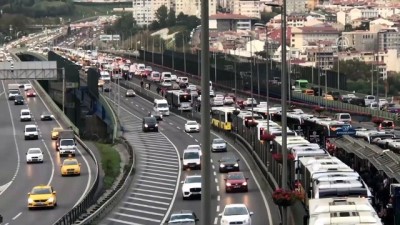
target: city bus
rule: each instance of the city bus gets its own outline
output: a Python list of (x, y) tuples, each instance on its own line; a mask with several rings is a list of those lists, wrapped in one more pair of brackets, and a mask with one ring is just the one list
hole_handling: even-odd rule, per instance
[(225, 130), (230, 130), (232, 129), (233, 115), (233, 111), (236, 109), (233, 107), (213, 107), (211, 111), (211, 115), (212, 119), (211, 120), (211, 124), (215, 127)]
[(298, 89), (304, 90), (308, 88), (308, 80), (295, 80), (295, 88)]

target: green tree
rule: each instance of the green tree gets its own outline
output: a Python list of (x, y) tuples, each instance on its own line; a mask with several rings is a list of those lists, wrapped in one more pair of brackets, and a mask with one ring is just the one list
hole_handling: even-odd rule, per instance
[(168, 14), (168, 10), (166, 6), (164, 5), (163, 5), (159, 8), (158, 8), (155, 14), (156, 20), (158, 22), (160, 27), (158, 28), (163, 28), (167, 27)]
[[(340, 73), (347, 75), (347, 79), (354, 81), (358, 81), (359, 79), (364, 81), (371, 82), (371, 71), (372, 67), (364, 62), (356, 59), (357, 60), (352, 60), (340, 61), (339, 64)], [(333, 70), (337, 72), (337, 63), (334, 63), (334, 67)]]
[(265, 11), (261, 12), (261, 17), (260, 22), (265, 24), (269, 22), (271, 19), (277, 15), (279, 14), (275, 12), (268, 12), (264, 10)]
[(105, 32), (109, 34), (119, 34), (123, 37), (120, 38), (127, 38), (131, 35), (135, 34), (139, 31), (139, 27), (138, 27), (136, 22), (130, 13), (125, 13), (127, 14), (123, 14), (119, 19), (118, 18), (114, 24), (105, 28)]
[(175, 35), (175, 43), (177, 48), (183, 48), (183, 44), (184, 45), (186, 46), (190, 39), (190, 32), (189, 30), (185, 30), (185, 31), (180, 32), (176, 34)]
[(170, 27), (175, 26), (176, 24), (176, 19), (175, 10), (174, 10), (171, 8), (168, 13), (167, 22), (167, 26)]

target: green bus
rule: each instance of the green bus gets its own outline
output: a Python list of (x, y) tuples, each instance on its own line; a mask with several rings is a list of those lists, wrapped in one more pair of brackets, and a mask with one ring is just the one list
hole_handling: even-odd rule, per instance
[(308, 88), (308, 80), (296, 80), (295, 83), (295, 87), (296, 89), (300, 89), (303, 90)]

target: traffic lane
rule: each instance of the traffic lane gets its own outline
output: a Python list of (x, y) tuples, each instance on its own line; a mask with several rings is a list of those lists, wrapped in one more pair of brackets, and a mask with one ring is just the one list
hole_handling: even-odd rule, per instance
[[(61, 160), (56, 150), (55, 152), (55, 141), (51, 141), (50, 134), (52, 127), (60, 126), (54, 121), (40, 121), (40, 117), (42, 110), (45, 106), (38, 97), (34, 98), (30, 98), (27, 103), (33, 115), (34, 121), (38, 126), (41, 137), (42, 145), (41, 149), (45, 154), (45, 163), (53, 161), (50, 174), (47, 168), (44, 172), (42, 167), (40, 171), (27, 170), (26, 173), (35, 179), (29, 180), (24, 185), (22, 184), (18, 186), (25, 186), (25, 190), (21, 193), (27, 193), (33, 186), (41, 184), (51, 184), (58, 193), (73, 193), (76, 195), (64, 194), (58, 194), (57, 196), (59, 204), (56, 211), (51, 213), (51, 215), (46, 215), (45, 220), (44, 221), (41, 214), (24, 213), (24, 211), (21, 211), (12, 217), (20, 224), (26, 224), (40, 220), (44, 224), (52, 224), (74, 206), (77, 202), (84, 194), (85, 191), (87, 191), (90, 184), (89, 182), (93, 182), (92, 175), (87, 168), (85, 169), (86, 164), (82, 163), (82, 175), (74, 178), (70, 177), (66, 178), (61, 178), (60, 172)], [(27, 196), (23, 196), (26, 198), (21, 199), (23, 203), (19, 205), (27, 211), (26, 206)], [(43, 176), (47, 175), (49, 178), (39, 180), (38, 178), (39, 174)], [(32, 146), (31, 141), (29, 141), (29, 146), (22, 147), (25, 149), (32, 147), (40, 147), (38, 146)], [(82, 162), (82, 160), (82, 156), (78, 154), (76, 158)], [(30, 123), (26, 123), (19, 122), (23, 124), (21, 128), (23, 130), (23, 126)], [(18, 111), (20, 107), (17, 106), (13, 108)], [(95, 171), (95, 165), (90, 171)], [(85, 157), (90, 158), (87, 153)], [(21, 136), (23, 139), (23, 133), (22, 131)], [(83, 149), (80, 145), (78, 148)], [(90, 165), (94, 165), (93, 161)], [(14, 112), (15, 115), (18, 112)]]
[[(193, 138), (192, 133), (185, 133), (183, 127), (174, 125), (169, 121), (176, 115), (172, 114), (169, 116), (165, 116), (163, 120), (159, 124), (160, 132), (163, 132), (170, 140), (174, 142), (181, 156), (188, 145), (201, 144)], [(120, 98), (121, 96), (120, 102), (122, 107), (130, 109), (133, 114), (143, 116), (147, 116), (147, 112), (151, 110), (152, 106), (148, 101), (143, 99), (139, 97), (131, 98), (122, 98), (122, 90)], [(183, 200), (182, 195), (182, 183), (178, 190), (177, 198), (176, 198), (172, 208), (171, 213), (177, 211), (184, 209), (189, 210), (193, 210), (197, 216), (201, 217), (201, 205), (200, 201), (195, 199), (191, 200)], [(211, 175), (210, 182), (213, 182), (211, 193), (211, 205), (210, 207), (216, 209), (213, 211), (212, 218), (216, 218), (219, 208), (219, 202), (221, 198), (219, 194), (219, 190), (217, 186), (216, 176), (215, 172), (211, 171)], [(201, 170), (187, 170), (182, 172), (180, 179), (182, 182), (187, 176), (194, 175), (201, 175)], [(142, 107), (137, 107), (135, 103), (140, 105)], [(114, 99), (112, 93), (110, 97)]]
[[(238, 153), (239, 149), (234, 150), (234, 143), (229, 142), (228, 138), (223, 138), (228, 141), (228, 149), (229, 153), (215, 153), (211, 154), (211, 157), (213, 164), (212, 172), (214, 175), (210, 182), (216, 182), (215, 188), (211, 188), (218, 191), (217, 200), (221, 199), (221, 204), (217, 204), (215, 208), (215, 217), (226, 204), (239, 203), (245, 203), (250, 208), (255, 208), (258, 210), (253, 210), (254, 213), (253, 220), (259, 222), (265, 221), (265, 211), (267, 211), (269, 216), (272, 220), (270, 205), (266, 200), (266, 196), (261, 192), (264, 190), (269, 190), (272, 188), (264, 189), (261, 188), (267, 188), (267, 183), (259, 171), (252, 173), (250, 171), (249, 165), (252, 161), (244, 160), (244, 156)], [(249, 192), (240, 194), (236, 193), (232, 195), (225, 196), (225, 190), (225, 186), (221, 187), (221, 184), (224, 185), (224, 179), (226, 175), (219, 173), (219, 165), (218, 160), (223, 156), (229, 154), (233, 154), (236, 158), (240, 159), (240, 165), (245, 176), (249, 178)], [(169, 115), (171, 116), (164, 117), (164, 121), (170, 123), (172, 131), (168, 131), (166, 135), (176, 133), (172, 130), (176, 128), (183, 128), (182, 133), (187, 119), (174, 114)], [(135, 99), (135, 103), (146, 109), (141, 111), (151, 110), (152, 106), (149, 101), (138, 96)], [(191, 133), (188, 134), (196, 143), (201, 140), (201, 133)], [(183, 200), (178, 198), (175, 205), (179, 207), (173, 209), (179, 210), (182, 205), (186, 206), (186, 204), (178, 202)], [(211, 139), (219, 137), (212, 132), (211, 133)], [(179, 140), (179, 132), (177, 137), (171, 137), (171, 140)], [(241, 152), (247, 152), (243, 149), (240, 149)], [(261, 182), (256, 183), (255, 179)], [(257, 167), (254, 164), (252, 168)], [(259, 207), (263, 205), (266, 207)], [(121, 86), (120, 89), (124, 89)], [(252, 156), (246, 156), (249, 158)], [(184, 180), (184, 177), (180, 178)], [(228, 199), (225, 201), (225, 197)]]
[[(2, 145), (2, 149), (0, 152), (0, 169), (2, 172), (0, 178), (0, 195), (2, 195), (8, 185), (16, 174), (18, 169), (18, 158), (19, 158), (14, 134), (16, 132), (14, 127), (14, 123), (11, 117), (8, 105), (9, 102), (7, 94), (2, 92), (0, 96), (0, 113), (2, 115), (0, 119), (0, 141)], [(4, 89), (4, 84), (0, 85), (0, 89), (3, 91)]]
[[(15, 106), (12, 100), (8, 102), (10, 109), (9, 113), (13, 115), (13, 121), (15, 125), (16, 131), (15, 137), (19, 143), (17, 144), (20, 157), (18, 177), (17, 175), (10, 187), (2, 197), (0, 201), (3, 216), (5, 222), (17, 224), (27, 224), (39, 221), (43, 221), (44, 224), (50, 224), (54, 221), (49, 221), (48, 218), (52, 216), (53, 213), (47, 213), (37, 216), (33, 215), (29, 215), (27, 207), (27, 194), (34, 185), (47, 184), (50, 182), (54, 168), (51, 157), (45, 147), (44, 142), (40, 136), (38, 140), (24, 140), (24, 128), (25, 124), (35, 124), (35, 120), (27, 123), (21, 122), (18, 116), (21, 108), (27, 108), (26, 105), (22, 106)], [(44, 155), (44, 160), (43, 164), (27, 164), (25, 154), (30, 147), (37, 147), (41, 148)], [(13, 205), (9, 205), (12, 201)]]

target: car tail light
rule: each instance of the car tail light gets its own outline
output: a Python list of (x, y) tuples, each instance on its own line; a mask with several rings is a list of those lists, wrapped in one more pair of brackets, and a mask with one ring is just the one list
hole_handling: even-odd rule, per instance
[(382, 128), (382, 124), (380, 124), (378, 128), (378, 130), (381, 130)]
[(226, 183), (226, 186), (231, 186), (231, 183)]

